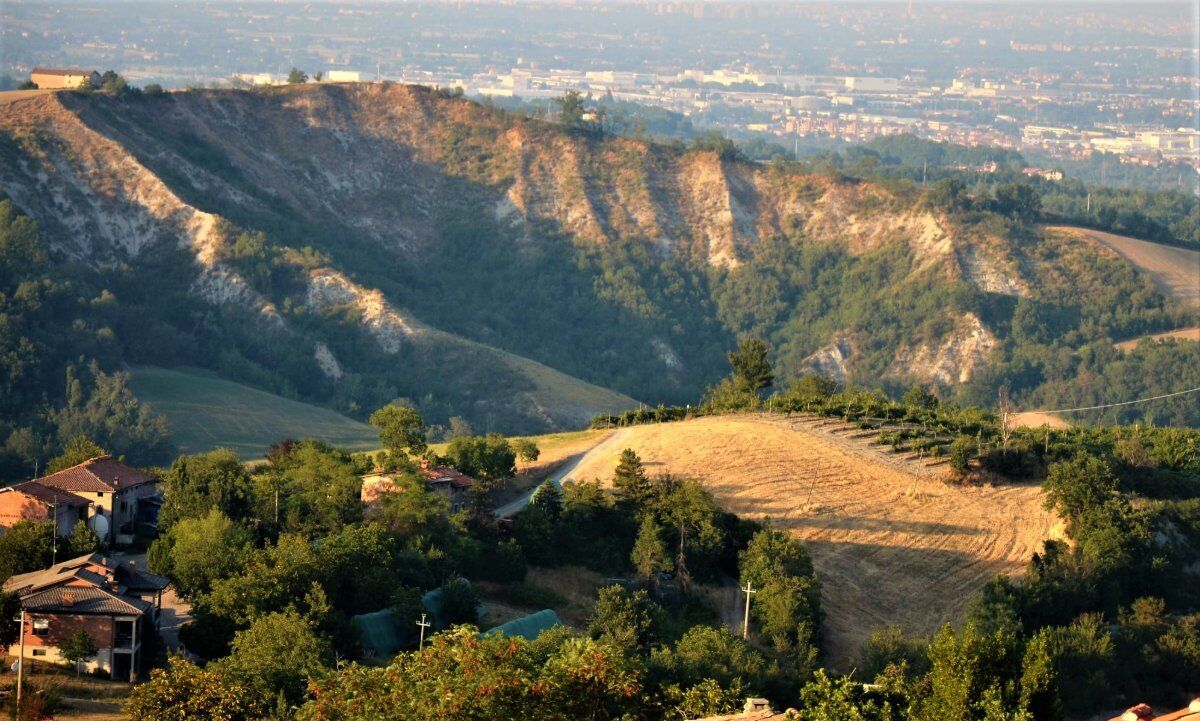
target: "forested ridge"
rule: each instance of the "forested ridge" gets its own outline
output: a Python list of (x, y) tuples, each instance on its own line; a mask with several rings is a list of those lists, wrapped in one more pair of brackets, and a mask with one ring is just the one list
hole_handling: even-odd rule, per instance
[[(587, 405), (520, 362), (524, 357), (651, 405), (692, 400), (722, 372), (722, 349), (749, 335), (768, 339), (781, 379), (822, 371), (848, 387), (879, 388), (896, 396), (915, 382), (949, 401), (991, 407), (1003, 386), (1020, 409), (1126, 400), (1200, 385), (1196, 344), (1167, 342), (1119, 354), (1111, 342), (1194, 324), (1196, 311), (1166, 298), (1131, 266), (1089, 243), (1048, 233), (1039, 223), (1059, 212), (1050, 187), (1013, 182), (968, 186), (953, 177), (922, 185), (912, 179), (904, 148), (880, 147), (854, 161), (756, 164), (741, 159), (733, 146), (708, 137), (691, 149), (614, 136), (585, 123), (533, 119), (423, 88), (384, 84), (140, 95), (60, 94), (5, 106), (0, 124), (0, 185), (6, 194), (5, 248), (28, 245), (41, 261), (4, 266), (6, 373), (11, 388), (2, 428), (9, 467), (27, 469), (70, 439), (52, 418), (68, 404), (68, 365), (80, 385), (74, 405), (86, 404), (90, 387), (117, 383), (126, 364), (200, 366), (239, 381), (364, 418), (372, 407), (407, 397), (436, 425), (460, 415), (482, 430), (533, 431), (578, 424), (601, 408)], [(1198, 424), (1197, 407), (1184, 399), (1114, 410), (1103, 421)], [(141, 453), (156, 445), (115, 439), (106, 444), (121, 453)]]

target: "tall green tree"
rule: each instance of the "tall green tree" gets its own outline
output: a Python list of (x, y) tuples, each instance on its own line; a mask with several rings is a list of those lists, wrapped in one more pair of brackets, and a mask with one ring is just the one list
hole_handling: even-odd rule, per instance
[(663, 609), (652, 601), (644, 589), (630, 591), (619, 585), (611, 585), (600, 589), (588, 626), (588, 633), (591, 637), (624, 650), (645, 652), (656, 639), (663, 620)]
[(670, 555), (662, 536), (660, 527), (652, 514), (644, 514), (631, 555), (631, 561), (640, 576), (653, 583), (661, 573), (669, 572), (672, 567)]
[(762, 392), (774, 384), (774, 369), (768, 357), (769, 350), (765, 342), (759, 339), (746, 339), (740, 343), (737, 350), (729, 353), (728, 358), (733, 370), (733, 379), (738, 390), (757, 396)]
[(328, 642), (317, 634), (313, 622), (291, 609), (266, 615), (257, 620), (246, 630), (238, 633), (233, 640), (231, 655), (215, 663), (215, 667), (221, 675), (237, 683), (244, 684), (255, 705), (270, 706), (281, 696), (291, 705), (299, 704), (304, 700), (309, 682), (318, 680), (330, 670), (332, 659), (332, 651)]
[(646, 474), (642, 460), (632, 448), (626, 448), (622, 452), (613, 477), (613, 487), (619, 501), (629, 507), (635, 508), (640, 507), (647, 501), (651, 493), (651, 483)]
[(378, 429), (381, 442), (391, 452), (398, 455), (409, 454), (416, 456), (424, 452), (427, 447), (425, 422), (421, 416), (414, 408), (400, 401), (396, 401), (375, 411), (370, 418), (370, 423)]
[(79, 676), (79, 664), (86, 660), (95, 656), (98, 651), (97, 647), (87, 629), (81, 626), (59, 644), (60, 655), (75, 667), (76, 675)]

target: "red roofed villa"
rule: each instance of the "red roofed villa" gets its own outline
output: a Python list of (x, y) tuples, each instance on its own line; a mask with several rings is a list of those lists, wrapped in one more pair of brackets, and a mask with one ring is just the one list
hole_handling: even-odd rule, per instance
[(59, 563), (47, 569), (14, 576), (4, 583), (3, 590), (19, 595), (23, 616), (21, 637), (7, 650), (8, 655), (24, 654), (30, 660), (54, 663), (64, 661), (58, 647), (81, 627), (86, 630), (97, 649), (96, 655), (84, 662), (88, 669), (106, 671), (112, 679), (135, 681), (142, 667), (143, 640), (156, 631), (162, 593), (168, 585), (168, 579), (141, 570), (131, 563), (121, 563), (99, 554), (90, 554)]
[(111, 535), (102, 539), (121, 545), (132, 543), (139, 523), (152, 530), (161, 504), (157, 479), (106, 454), (41, 478), (0, 490), (0, 529), (7, 528), (22, 519), (55, 520), (59, 525), (59, 534), (68, 535), (76, 522), (99, 515), (105, 517), (106, 524), (93, 524), (93, 528), (106, 528)]

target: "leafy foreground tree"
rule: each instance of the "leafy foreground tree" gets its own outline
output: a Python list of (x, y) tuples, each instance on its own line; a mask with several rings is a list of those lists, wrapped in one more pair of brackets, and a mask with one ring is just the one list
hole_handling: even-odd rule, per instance
[(422, 652), (399, 655), (387, 668), (372, 668), (352, 664), (313, 685), (314, 698), (299, 711), (300, 721), (373, 721), (377, 719), (403, 719), (414, 721), (521, 719), (525, 721), (560, 719), (620, 719), (636, 713), (644, 690), (643, 675), (633, 660), (610, 646), (563, 631), (546, 632), (531, 642), (519, 638), (496, 636), (478, 638), (474, 627), (466, 626), (435, 636)]
[(85, 628), (80, 627), (59, 645), (59, 649), (61, 656), (73, 665), (78, 676), (80, 663), (96, 655), (98, 650), (92, 638)]
[(243, 684), (214, 669), (203, 669), (177, 655), (169, 660), (167, 668), (154, 670), (149, 681), (134, 687), (124, 708), (132, 721), (193, 721), (197, 719), (209, 719), (225, 721), (246, 721), (263, 716), (262, 709), (254, 705), (252, 696), (248, 694)]

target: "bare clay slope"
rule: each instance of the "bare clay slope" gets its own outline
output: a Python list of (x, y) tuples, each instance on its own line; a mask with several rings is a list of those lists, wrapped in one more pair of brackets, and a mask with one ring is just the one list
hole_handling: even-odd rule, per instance
[(969, 597), (997, 573), (1017, 574), (1050, 535), (1055, 519), (1042, 508), (1040, 490), (1037, 486), (956, 487), (932, 477), (919, 478), (901, 467), (882, 462), (870, 452), (805, 429), (803, 422), (772, 416), (726, 416), (628, 428), (620, 444), (587, 456), (571, 474), (572, 479), (610, 478), (622, 448), (635, 448), (653, 474), (664, 472), (701, 479), (726, 509), (750, 518), (767, 519), (799, 536), (812, 554), (822, 585), (826, 648), (831, 662), (847, 669), (871, 629), (895, 623), (916, 634), (934, 631), (944, 622), (960, 620)]
[[(708, 266), (735, 268), (757, 253), (766, 239), (797, 232), (813, 243), (831, 243), (857, 256), (896, 242), (907, 246), (917, 259), (914, 276), (959, 279), (1015, 294), (1024, 284), (1012, 266), (954, 234), (941, 218), (876, 186), (802, 175), (752, 164), (723, 162), (714, 153), (682, 153), (631, 139), (570, 134), (548, 124), (518, 120), (474, 103), (441, 97), (424, 89), (386, 84), (280, 88), (257, 92), (190, 92), (133, 104), (67, 95), (54, 99), (95, 134), (120, 147), (189, 206), (249, 228), (262, 228), (301, 243), (305, 235), (338, 237), (339, 272), (348, 272), (343, 260), (358, 248), (384, 249), (407, 268), (435, 260), (445, 249), (437, 228), (440, 214), (489, 215), (526, 244), (518, 252), (536, 253), (546, 231), (601, 245), (622, 241), (646, 245), (664, 256)], [(913, 374), (941, 384), (968, 380), (986, 361), (997, 340), (975, 315), (949, 309), (951, 330), (933, 341), (909, 342), (897, 347), (893, 375)], [(687, 361), (688, 328), (644, 339), (657, 351), (663, 377), (670, 377)], [(364, 293), (382, 287), (394, 302), (386, 267), (361, 263), (352, 269)], [(40, 190), (31, 189), (22, 200), (36, 205)], [(479, 327), (473, 337), (490, 339), (490, 328)], [(852, 352), (838, 373), (855, 365)], [(121, 243), (109, 233), (106, 243)]]
[[(87, 105), (92, 98), (75, 98), (68, 94), (38, 94), (0, 105), (0, 129), (5, 133), (4, 162), (0, 164), (0, 188), (39, 223), (47, 240), (58, 251), (93, 264), (134, 261), (158, 243), (184, 248), (195, 258), (197, 271), (191, 292), (215, 305), (231, 307), (257, 316), (270, 340), (282, 338), (311, 348), (328, 374), (340, 375), (339, 362), (323, 344), (304, 337), (273, 303), (221, 257), (234, 228), (217, 210), (279, 207), (281, 189), (295, 191), (293, 202), (318, 206), (329, 201), (321, 195), (326, 186), (287, 182), (283, 175), (273, 190), (263, 191), (260, 182), (243, 186), (223, 180), (213, 167), (242, 181), (264, 167), (279, 164), (276, 152), (260, 144), (256, 155), (215, 161), (218, 146), (172, 144), (145, 134), (166, 122), (188, 137), (199, 138), (177, 124), (193, 121), (199, 134), (204, 123), (194, 119), (209, 111), (229, 120), (239, 113), (248, 124), (270, 133), (242, 108), (193, 106), (172, 100), (136, 106), (144, 126), (127, 122), (136, 112), (114, 113), (112, 107)], [(431, 328), (392, 305), (382, 293), (354, 282), (336, 267), (319, 267), (308, 270), (308, 285), (295, 306), (316, 317), (349, 311), (359, 318), (367, 337), (385, 353), (397, 353), (404, 347), (459, 362), (459, 366), (496, 377), (495, 369), (505, 369), (516, 383), (502, 383), (497, 392), (529, 419), (527, 429), (551, 429), (582, 424), (597, 413), (630, 408), (637, 403), (627, 396), (589, 384), (536, 362)], [(240, 135), (236, 127), (227, 127), (224, 136), (247, 142), (247, 148), (267, 140)], [(209, 202), (206, 211), (194, 204), (202, 194), (207, 200), (228, 195), (227, 204)], [(338, 215), (348, 223), (353, 213)], [(237, 141), (227, 144), (237, 154)]]
[[(498, 367), (507, 376), (494, 384), (481, 376), (455, 403), (472, 403), (483, 418), (497, 405), (525, 404), (546, 428), (580, 421), (590, 412), (628, 405), (631, 399), (556, 377), (546, 365), (639, 395), (692, 399), (722, 366), (721, 348), (746, 329), (741, 307), (714, 310), (720, 293), (738, 288), (738, 270), (780, 251), (780, 242), (831, 249), (855, 260), (886, 254), (901, 271), (863, 292), (880, 304), (968, 285), (995, 295), (1040, 297), (1055, 277), (1076, 278), (1089, 264), (1023, 259), (1018, 242), (960, 228), (920, 203), (880, 186), (757, 164), (724, 161), (712, 152), (687, 152), (626, 138), (573, 132), (421, 88), (381, 83), (308, 85), (247, 91), (194, 91), (133, 99), (59, 92), (25, 97), (0, 106), (0, 187), (38, 221), (58, 249), (88, 263), (135, 260), (163, 243), (184, 248), (199, 262), (193, 293), (212, 303), (250, 311), (267, 327), (301, 335), (311, 323), (356, 322), (375, 348), (398, 358), (417, 347), (431, 358), (462, 361), (445, 372)], [(951, 385), (971, 381), (991, 360), (1002, 333), (967, 306), (941, 301), (885, 345), (850, 320), (778, 352), (786, 374), (816, 368), (852, 382), (910, 381)], [(541, 316), (553, 314), (558, 301), (574, 303), (551, 332), (527, 333), (530, 320), (519, 304), (492, 302), (522, 297), (540, 277), (505, 275), (516, 266), (485, 257), (489, 252), (558, 274), (588, 265), (569, 291), (542, 297)], [(241, 231), (264, 231), (271, 246), (284, 248), (301, 288), (274, 288), (229, 260)], [(330, 375), (359, 355), (354, 350), (313, 347)], [(788, 316), (764, 303), (755, 322), (785, 324)], [(1095, 254), (1084, 242), (1072, 255)], [(497, 357), (488, 348), (502, 348), (514, 355)], [(613, 370), (632, 367), (636, 379)]]

